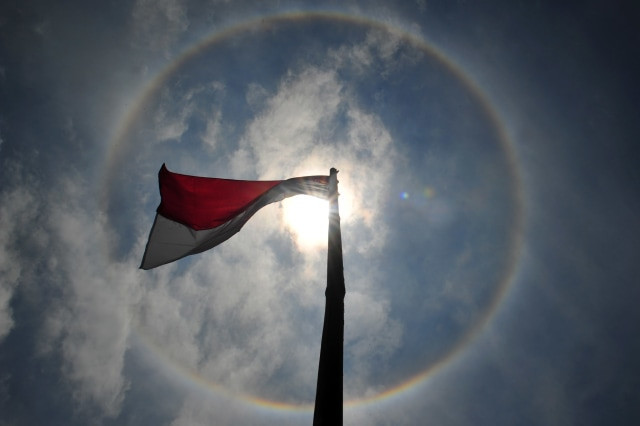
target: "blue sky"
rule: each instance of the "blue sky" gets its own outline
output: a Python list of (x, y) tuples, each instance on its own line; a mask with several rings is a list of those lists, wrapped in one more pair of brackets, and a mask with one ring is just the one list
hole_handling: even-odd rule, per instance
[(138, 269), (158, 202), (157, 173), (162, 163), (178, 173), (241, 179), (279, 179), (339, 169), (346, 288), (344, 360), (345, 424), (451, 425), (636, 424), (640, 420), (637, 249), (640, 236), (638, 150), (638, 63), (637, 7), (626, 4), (514, 5), (509, 2), (288, 2), (140, 0), (126, 4), (4, 2), (0, 13), (0, 424), (196, 425), (201, 424), (311, 424), (324, 304), (326, 248), (308, 235), (323, 225), (296, 227), (291, 216), (310, 216), (313, 211), (296, 211), (293, 199), (264, 208), (232, 239), (213, 250), (147, 272)]

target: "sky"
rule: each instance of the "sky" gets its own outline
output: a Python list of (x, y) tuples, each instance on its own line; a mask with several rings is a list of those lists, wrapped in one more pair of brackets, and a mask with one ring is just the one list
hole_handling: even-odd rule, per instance
[(640, 159), (639, 138), (640, 8), (632, 2), (597, 2), (299, 1), (145, 0), (110, 2), (6, 1), (0, 5), (0, 425), (295, 425), (312, 423), (326, 287), (326, 204), (302, 195), (262, 208), (234, 238), (213, 249), (149, 271), (138, 269), (159, 201), (157, 173), (163, 163), (174, 173), (258, 181), (327, 174), (332, 166), (338, 169), (345, 274), (344, 419), (345, 425), (631, 425), (640, 424), (640, 242)]

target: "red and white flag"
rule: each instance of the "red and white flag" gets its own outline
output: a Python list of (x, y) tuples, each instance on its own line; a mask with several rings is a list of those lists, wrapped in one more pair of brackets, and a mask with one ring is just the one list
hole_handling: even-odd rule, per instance
[(310, 176), (271, 181), (247, 181), (191, 176), (170, 172), (163, 163), (159, 173), (159, 183), (161, 200), (140, 267), (144, 269), (150, 269), (212, 248), (233, 236), (258, 210), (266, 205), (294, 195), (303, 194), (311, 195), (327, 199), (329, 176)]

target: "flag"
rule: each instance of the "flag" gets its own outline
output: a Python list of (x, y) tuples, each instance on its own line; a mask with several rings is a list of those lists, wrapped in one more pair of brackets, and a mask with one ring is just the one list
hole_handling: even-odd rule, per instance
[(297, 177), (285, 180), (259, 181), (236, 180), (183, 175), (169, 171), (163, 163), (158, 175), (161, 199), (149, 237), (140, 268), (151, 269), (193, 254), (199, 253), (212, 248), (227, 240), (241, 229), (244, 224), (261, 208), (269, 204), (294, 195), (305, 194), (327, 199), (329, 176), (313, 176)]

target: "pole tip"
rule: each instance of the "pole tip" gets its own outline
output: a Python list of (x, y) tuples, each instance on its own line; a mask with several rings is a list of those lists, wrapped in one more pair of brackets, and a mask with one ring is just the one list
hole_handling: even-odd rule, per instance
[(330, 170), (330, 174), (337, 174), (338, 172), (339, 171), (335, 168), (333, 166)]

